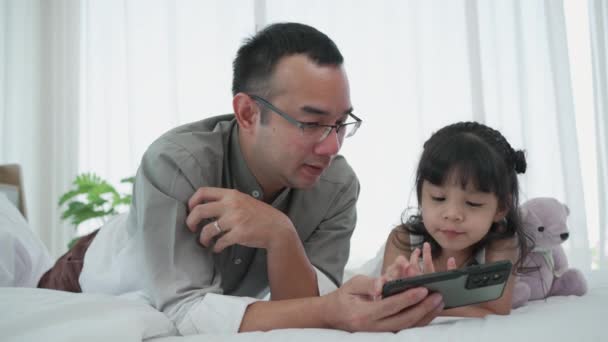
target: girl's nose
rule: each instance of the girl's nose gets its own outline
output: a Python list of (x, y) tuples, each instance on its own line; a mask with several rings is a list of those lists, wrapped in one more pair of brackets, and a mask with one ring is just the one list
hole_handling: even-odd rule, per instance
[(457, 206), (448, 206), (445, 210), (443, 214), (443, 218), (446, 220), (454, 221), (459, 222), (463, 220), (463, 214), (461, 209)]

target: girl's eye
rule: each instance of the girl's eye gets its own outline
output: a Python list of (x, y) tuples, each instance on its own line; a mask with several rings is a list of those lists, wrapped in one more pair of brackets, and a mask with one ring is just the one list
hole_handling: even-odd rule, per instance
[(469, 201), (467, 201), (467, 205), (471, 206), (472, 207), (480, 207), (484, 205), (482, 203), (478, 203)]
[(432, 200), (434, 201), (441, 202), (445, 200), (445, 197), (431, 196)]

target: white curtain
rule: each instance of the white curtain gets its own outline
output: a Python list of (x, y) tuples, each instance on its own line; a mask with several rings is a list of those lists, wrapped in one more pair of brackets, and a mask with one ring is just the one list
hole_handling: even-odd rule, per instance
[(599, 240), (597, 252), (601, 267), (608, 267), (608, 196), (608, 92), (608, 2), (601, 0), (588, 0), (589, 10), (593, 72), (594, 107), (596, 128), (595, 134), (597, 141), (596, 159), (597, 157), (599, 225)]
[(34, 0), (0, 0), (0, 163), (18, 163), (22, 166), (28, 219), (31, 226), (40, 236), (55, 256), (64, 250), (73, 233), (71, 227), (60, 222), (57, 204), (60, 194), (67, 189), (73, 176), (77, 171), (78, 136), (79, 52), (79, 2), (67, 0), (48, 1)]
[(122, 178), (134, 175), (143, 152), (153, 140), (172, 127), (213, 115), (231, 112), (231, 62), (242, 39), (254, 31), (253, 3), (236, 0), (195, 1), (137, 0), (83, 0), (83, 57), (82, 111), (81, 115), (79, 167), (80, 171), (94, 171), (115, 184)]
[[(578, 125), (573, 104), (562, 1), (541, 0), (515, 1), (438, 0), (398, 1), (311, 0), (304, 2), (272, 0), (231, 1), (106, 0), (81, 0), (78, 16), (80, 39), (76, 40), (80, 58), (69, 64), (78, 77), (67, 84), (81, 84), (68, 97), (80, 105), (80, 119), (62, 123), (67, 126), (77, 124), (78, 152), (64, 150), (69, 162), (50, 158), (51, 165), (66, 167), (77, 160), (79, 172), (94, 171), (115, 184), (122, 178), (133, 175), (145, 148), (161, 133), (179, 124), (231, 111), (231, 61), (242, 40), (266, 24), (282, 21), (297, 21), (315, 26), (334, 39), (344, 54), (355, 112), (364, 118), (364, 125), (357, 135), (348, 141), (342, 150), (358, 174), (363, 187), (358, 207), (359, 221), (352, 243), (350, 266), (356, 265), (370, 258), (384, 242), (405, 208), (415, 205), (413, 175), (423, 142), (440, 126), (461, 120), (479, 120), (501, 130), (514, 147), (527, 150), (529, 170), (522, 178), (522, 200), (539, 196), (552, 196), (566, 202), (571, 210), (570, 225), (572, 237), (567, 246), (572, 263), (583, 270), (591, 266), (591, 248), (599, 245), (599, 227), (605, 227), (606, 200), (601, 198), (603, 224), (598, 227), (596, 217), (589, 221), (585, 195), (600, 182), (583, 184), (579, 151), (584, 150), (574, 127)], [(596, 82), (596, 92), (604, 93), (603, 111), (596, 111), (597, 121), (605, 124), (595, 132), (605, 140), (606, 122), (605, 82), (606, 38), (605, 3), (597, 2), (605, 14), (595, 21), (602, 38), (596, 38), (594, 68), (603, 63), (604, 79)], [(72, 168), (60, 173), (69, 177), (54, 181), (55, 186), (66, 185), (77, 172)], [(598, 166), (606, 173), (606, 151), (598, 148)], [(29, 183), (40, 189), (41, 177), (30, 176)], [(57, 226), (50, 226), (47, 235), (55, 238)], [(12, 136), (3, 137), (3, 142), (21, 141)]]
[(294, 8), (294, 3), (275, 0), (268, 0), (268, 21), (290, 20), (311, 23), (333, 36), (344, 53), (350, 78), (355, 109), (366, 119), (363, 130), (342, 149), (357, 171), (363, 184), (359, 208), (359, 223), (353, 241), (352, 263), (365, 260), (383, 243), (405, 207), (415, 205), (413, 175), (422, 144), (432, 132), (446, 124), (461, 120), (480, 120), (502, 131), (514, 147), (526, 149), (529, 166), (527, 173), (522, 177), (522, 200), (539, 196), (553, 196), (569, 204), (571, 210), (570, 225), (573, 232), (569, 247), (570, 260), (584, 269), (590, 266), (590, 252), (576, 131), (569, 76), (568, 59), (562, 3), (557, 1), (410, 1), (359, 2), (354, 7), (350, 1), (309, 1), (301, 8)]

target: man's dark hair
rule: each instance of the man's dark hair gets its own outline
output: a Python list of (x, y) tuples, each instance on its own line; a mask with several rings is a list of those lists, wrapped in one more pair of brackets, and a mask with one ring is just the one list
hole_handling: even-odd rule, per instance
[(269, 96), (270, 88), (269, 82), (278, 61), (284, 57), (296, 54), (303, 54), (319, 65), (333, 65), (340, 66), (343, 62), (343, 57), (334, 42), (325, 34), (310, 26), (297, 23), (277, 23), (269, 26), (246, 40), (243, 46), (241, 46), (233, 63), (233, 80), (232, 91), (234, 96), (240, 92), (250, 93), (262, 96)]

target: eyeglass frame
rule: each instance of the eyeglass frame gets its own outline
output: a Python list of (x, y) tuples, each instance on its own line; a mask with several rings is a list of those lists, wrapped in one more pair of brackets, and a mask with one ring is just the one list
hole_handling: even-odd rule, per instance
[(355, 122), (344, 123), (332, 125), (302, 122), (295, 119), (279, 109), (267, 100), (257, 95), (251, 94), (246, 94), (255, 101), (260, 103), (286, 120), (298, 128), (302, 131), (306, 128), (326, 127), (326, 130), (318, 141), (320, 142), (327, 138), (331, 134), (331, 130), (334, 129), (338, 135), (340, 130), (349, 125), (354, 125), (352, 132), (347, 136), (343, 137), (346, 138), (353, 136), (362, 124), (362, 119), (361, 119), (351, 112), (345, 114), (353, 118)]

